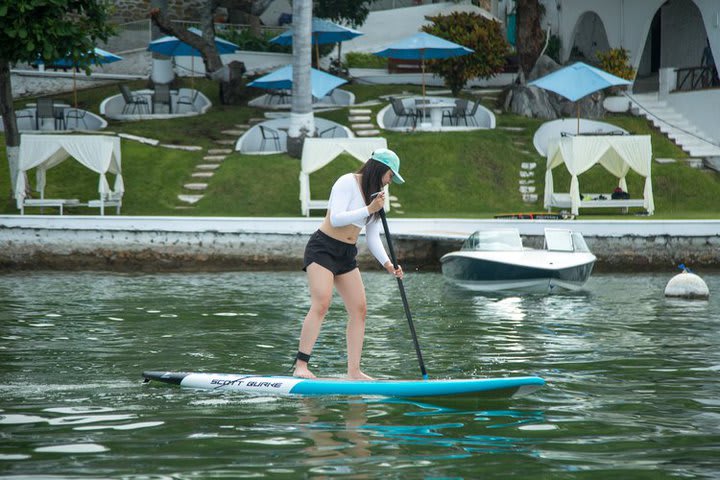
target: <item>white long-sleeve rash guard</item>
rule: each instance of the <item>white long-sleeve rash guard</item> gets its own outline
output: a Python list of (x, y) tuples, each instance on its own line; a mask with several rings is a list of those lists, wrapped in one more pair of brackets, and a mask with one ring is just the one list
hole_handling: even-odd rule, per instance
[(330, 222), (333, 227), (343, 227), (351, 224), (361, 228), (365, 225), (366, 231), (367, 244), (370, 251), (383, 266), (390, 260), (380, 238), (381, 223), (379, 219), (369, 220), (370, 214), (359, 185), (353, 173), (349, 173), (340, 177), (332, 187), (328, 208), (330, 212)]

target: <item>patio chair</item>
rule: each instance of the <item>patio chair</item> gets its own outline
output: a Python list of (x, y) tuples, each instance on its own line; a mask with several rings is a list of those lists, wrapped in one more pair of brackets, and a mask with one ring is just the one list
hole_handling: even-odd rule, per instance
[(455, 106), (452, 110), (448, 111), (444, 111), (442, 116), (443, 120), (447, 117), (451, 126), (453, 123), (458, 126), (460, 118), (464, 119), (466, 126), (467, 126), (466, 112), (467, 110), (468, 100), (464, 99), (455, 99)]
[(407, 125), (407, 122), (412, 119), (413, 121), (413, 126), (415, 126), (417, 122), (418, 115), (416, 111), (407, 110), (401, 100), (397, 98), (391, 97), (390, 100), (393, 111), (396, 117), (392, 127), (397, 126), (401, 118), (405, 119), (403, 125)]
[(197, 111), (196, 109), (195, 102), (199, 95), (200, 91), (191, 89), (186, 91), (179, 95), (176, 104), (176, 110), (179, 114), (182, 105), (186, 105), (192, 111)]
[(40, 130), (44, 123), (44, 119), (52, 119), (55, 125), (56, 119), (55, 114), (53, 106), (54, 100), (47, 98), (38, 98), (36, 101), (36, 130)]
[(464, 116), (464, 118), (467, 126), (467, 121), (468, 119), (477, 126), (479, 126), (479, 125), (475, 116), (476, 113), (480, 104), (480, 102), (479, 101), (475, 101), (472, 107), (469, 111), (468, 110)]
[(16, 118), (18, 129), (22, 130), (21, 126), (20, 121), (26, 119), (28, 122), (28, 126), (27, 128), (31, 130), (35, 128), (36, 123), (35, 118), (35, 110), (28, 108), (24, 108), (16, 112)]
[(335, 134), (338, 128), (338, 126), (332, 126), (330, 127), (325, 129), (319, 132), (318, 137), (321, 138), (335, 138)]
[(281, 90), (272, 90), (268, 91), (266, 99), (266, 104), (271, 105), (273, 104), (273, 100), (275, 99), (277, 105), (286, 104), (290, 103), (291, 95), (287, 90)]
[(277, 151), (281, 151), (280, 135), (278, 131), (272, 128), (261, 125), (259, 127), (261, 134), (262, 139), (260, 145), (260, 150), (263, 151), (265, 150), (265, 146), (268, 141), (273, 141), (275, 145)]
[(85, 129), (89, 128), (88, 127), (85, 118), (86, 114), (86, 110), (75, 108), (69, 108), (65, 113), (65, 119), (66, 127), (69, 128), (70, 120), (75, 120), (75, 129), (79, 128), (79, 123), (82, 122)]
[(171, 96), (170, 89), (169, 85), (165, 84), (155, 84), (154, 92), (152, 98), (153, 106), (153, 114), (155, 111), (155, 105), (159, 104), (162, 105), (167, 105), (168, 113), (172, 113), (172, 101)]
[(130, 91), (127, 85), (118, 85), (125, 102), (125, 105), (122, 112), (123, 114), (130, 113), (135, 113), (138, 111), (148, 113), (150, 112), (150, 107), (147, 98), (139, 95), (133, 95)]

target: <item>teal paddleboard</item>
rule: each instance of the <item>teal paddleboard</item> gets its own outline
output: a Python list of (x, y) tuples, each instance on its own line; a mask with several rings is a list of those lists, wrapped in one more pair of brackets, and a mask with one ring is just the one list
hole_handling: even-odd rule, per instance
[(306, 379), (288, 376), (266, 376), (235, 374), (147, 371), (142, 374), (146, 381), (158, 381), (196, 389), (237, 392), (266, 395), (305, 395), (309, 396), (328, 395), (342, 396), (347, 395), (361, 395), (405, 398), (458, 397), (507, 397), (523, 395), (533, 392), (545, 384), (542, 378), (532, 376), (477, 379), (394, 380), (375, 380), (363, 381), (340, 379)]

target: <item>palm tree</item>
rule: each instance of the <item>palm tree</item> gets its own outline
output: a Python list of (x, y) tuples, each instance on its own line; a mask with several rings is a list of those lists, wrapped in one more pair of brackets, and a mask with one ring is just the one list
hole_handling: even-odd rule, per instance
[(517, 48), (519, 63), (523, 77), (523, 83), (536, 63), (543, 48), (545, 36), (541, 26), (542, 8), (538, 0), (518, 0), (516, 3), (517, 21)]
[(312, 106), (311, 83), (310, 77), (311, 67), (311, 36), (312, 0), (294, 0), (293, 5), (293, 72), (292, 105), (287, 145), (288, 153), (296, 158), (300, 158), (304, 139), (315, 135), (315, 127)]

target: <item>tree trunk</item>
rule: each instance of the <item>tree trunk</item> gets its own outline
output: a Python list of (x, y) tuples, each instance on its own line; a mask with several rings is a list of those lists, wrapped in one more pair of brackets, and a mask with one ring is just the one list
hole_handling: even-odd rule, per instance
[(528, 78), (530, 72), (534, 66), (544, 46), (544, 34), (541, 26), (541, 9), (538, 0), (517, 0), (516, 4), (517, 20), (517, 33), (516, 46), (518, 54), (519, 65), (524, 78)]
[(305, 137), (315, 136), (315, 127), (312, 106), (311, 79), (311, 36), (312, 0), (294, 0), (293, 5), (293, 72), (292, 105), (287, 143), (288, 152), (292, 157), (300, 158)]
[(213, 75), (217, 75), (223, 67), (222, 61), (216, 49), (213, 18), (213, 14), (215, 7), (215, 2), (211, 0), (206, 0), (203, 4), (201, 11), (201, 16), (200, 21), (203, 34), (202, 36), (195, 35), (184, 28), (175, 26), (168, 18), (164, 12), (158, 9), (153, 9), (150, 14), (152, 21), (165, 34), (174, 36), (191, 46), (199, 51), (204, 61), (207, 77), (213, 78)]
[(10, 64), (5, 60), (0, 59), (0, 114), (3, 120), (4, 132), (6, 144), (6, 152), (9, 168), (9, 180), (11, 184), (11, 191), (14, 196), (16, 182), (19, 169), (19, 155), (20, 137), (13, 103)]
[(217, 0), (218, 6), (225, 7), (228, 11), (228, 23), (243, 24), (249, 25), (249, 29), (253, 35), (260, 37), (262, 33), (260, 15), (272, 4), (273, 0)]

